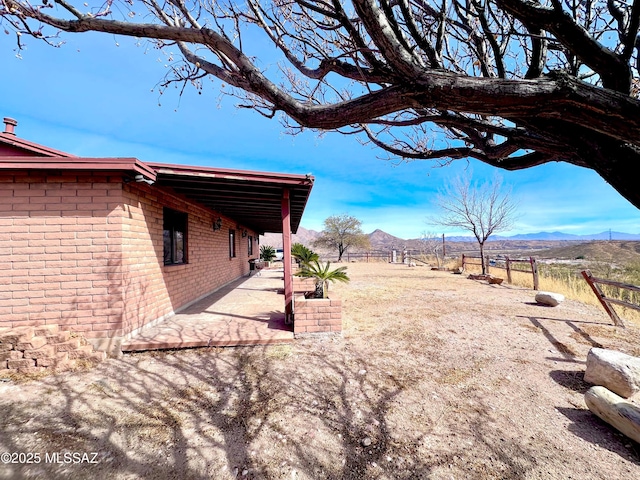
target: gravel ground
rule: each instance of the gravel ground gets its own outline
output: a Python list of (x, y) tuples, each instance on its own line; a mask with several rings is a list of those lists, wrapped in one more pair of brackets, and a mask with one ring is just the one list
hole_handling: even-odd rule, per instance
[(214, 348), (132, 354), (106, 361), (93, 368), (35, 379), (5, 379), (0, 384), (0, 452), (16, 454), (0, 466), (0, 478), (191, 479), (427, 479), (640, 479), (640, 447), (588, 412), (582, 396), (589, 386), (583, 379), (586, 355), (592, 346), (604, 346), (640, 356), (640, 329), (630, 325), (626, 330), (611, 326), (606, 315), (599, 309), (569, 300), (554, 308), (536, 306), (532, 290), (471, 280), (445, 272), (387, 264), (349, 264), (350, 284), (331, 287), (343, 299), (344, 335), (298, 340), (293, 345), (244, 348)]

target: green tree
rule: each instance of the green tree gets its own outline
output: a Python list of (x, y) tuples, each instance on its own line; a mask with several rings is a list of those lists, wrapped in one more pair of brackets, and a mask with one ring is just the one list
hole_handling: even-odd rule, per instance
[(354, 217), (344, 214), (331, 216), (324, 220), (324, 228), (320, 236), (314, 242), (314, 246), (323, 247), (338, 251), (338, 263), (342, 260), (343, 254), (350, 248), (370, 248), (368, 236), (364, 234), (361, 228), (361, 221)]
[(314, 278), (316, 282), (315, 298), (327, 298), (328, 294), (328, 288), (329, 282), (334, 282), (338, 281), (347, 283), (350, 280), (346, 273), (347, 267), (343, 266), (333, 270), (330, 269), (331, 265), (331, 262), (321, 263), (317, 260), (313, 260), (312, 262), (303, 265), (300, 271), (295, 275), (305, 278)]
[(457, 228), (471, 232), (476, 239), (479, 245), (482, 267), (482, 273), (486, 274), (486, 268), (484, 260), (484, 246), (489, 237), (496, 232), (506, 230), (511, 227), (515, 219), (517, 204), (512, 200), (510, 189), (503, 189), (501, 179), (495, 176), (492, 181), (483, 183), (473, 182), (470, 173), (465, 176), (459, 177), (452, 182), (443, 193), (438, 195), (437, 203), (443, 213), (431, 222), (444, 226)]
[[(640, 161), (640, 88), (639, 55), (640, 5), (637, 0), (456, 0), (359, 0), (343, 1), (309, 0), (276, 1), (272, 0), (163, 1), (153, 0), (1, 0), (0, 22), (7, 33), (14, 31), (18, 50), (23, 49), (29, 36), (60, 47), (60, 32), (100, 32), (149, 40), (150, 47), (164, 50), (168, 72), (160, 84), (162, 91), (170, 86), (204, 88), (206, 77), (218, 79), (223, 92), (241, 99), (241, 106), (252, 108), (269, 117), (281, 117), (294, 132), (306, 128), (356, 134), (394, 156), (406, 159), (476, 159), (501, 169), (518, 170), (559, 160), (594, 170), (633, 204), (640, 208), (640, 190), (634, 173)], [(266, 42), (273, 46), (268, 55), (278, 54), (280, 62), (261, 57)], [(5, 46), (7, 58), (16, 54)]]

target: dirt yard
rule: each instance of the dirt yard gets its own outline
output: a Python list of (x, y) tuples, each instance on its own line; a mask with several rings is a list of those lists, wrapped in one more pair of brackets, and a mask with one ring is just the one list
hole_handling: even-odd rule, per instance
[(0, 463), (0, 478), (187, 479), (582, 479), (640, 479), (640, 446), (621, 435), (587, 411), (582, 397), (588, 386), (583, 380), (586, 354), (592, 346), (604, 346), (640, 356), (640, 330), (632, 326), (624, 330), (611, 326), (602, 310), (568, 300), (556, 308), (536, 306), (532, 290), (469, 280), (459, 275), (389, 264), (350, 264), (351, 283), (331, 286), (343, 300), (344, 333), (343, 337), (305, 339), (286, 346), (194, 350), (134, 354), (108, 360), (94, 368), (24, 382), (0, 381), (0, 451), (22, 454), (22, 463)]

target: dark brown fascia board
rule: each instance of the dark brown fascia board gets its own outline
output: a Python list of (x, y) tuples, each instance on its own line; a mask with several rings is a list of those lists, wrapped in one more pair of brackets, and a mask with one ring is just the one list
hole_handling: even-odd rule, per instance
[(74, 158), (77, 156), (64, 152), (60, 151), (32, 142), (22, 139), (11, 134), (0, 132), (0, 143), (31, 152), (38, 155), (49, 157), (67, 157)]
[(156, 170), (158, 174), (174, 175), (178, 176), (182, 175), (186, 176), (212, 178), (219, 178), (229, 180), (248, 181), (270, 183), (276, 183), (282, 185), (313, 185), (314, 177), (310, 175), (291, 174), (267, 172), (228, 169), (170, 164), (147, 162), (148, 165)]
[(75, 157), (56, 156), (42, 157), (32, 157), (10, 156), (8, 157), (0, 157), (0, 170), (49, 170), (53, 169), (62, 170), (93, 171), (125, 171), (132, 172), (143, 175), (147, 179), (154, 181), (156, 180), (156, 172), (146, 164), (135, 158), (97, 158)]

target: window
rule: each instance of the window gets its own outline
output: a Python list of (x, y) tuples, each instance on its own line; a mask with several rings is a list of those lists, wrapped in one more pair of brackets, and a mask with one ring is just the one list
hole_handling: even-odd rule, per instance
[(176, 211), (165, 207), (163, 210), (163, 231), (164, 253), (164, 265), (187, 264), (187, 214), (182, 212)]
[(253, 238), (254, 237), (250, 236), (248, 238), (248, 256), (252, 256), (253, 254)]
[(229, 232), (229, 256), (232, 258), (236, 257), (235, 233), (235, 232), (236, 231), (230, 229)]

